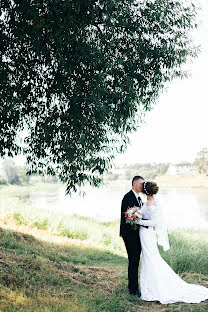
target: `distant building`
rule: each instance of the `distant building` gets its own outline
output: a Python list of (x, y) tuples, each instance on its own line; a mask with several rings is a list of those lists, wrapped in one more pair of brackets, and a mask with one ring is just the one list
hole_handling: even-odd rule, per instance
[(166, 175), (172, 175), (189, 174), (197, 174), (198, 172), (197, 166), (195, 166), (189, 163), (180, 163), (178, 164), (170, 164), (167, 170)]

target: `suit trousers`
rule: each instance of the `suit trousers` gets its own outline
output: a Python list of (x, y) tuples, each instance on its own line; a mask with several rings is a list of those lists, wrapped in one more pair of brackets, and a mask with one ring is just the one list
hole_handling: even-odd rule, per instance
[(137, 229), (138, 230), (133, 230), (129, 232), (129, 233), (122, 236), (122, 237), (124, 241), (128, 256), (128, 286), (129, 292), (134, 292), (138, 291), (138, 271), (140, 258), (141, 250), (141, 246), (139, 234), (139, 230)]

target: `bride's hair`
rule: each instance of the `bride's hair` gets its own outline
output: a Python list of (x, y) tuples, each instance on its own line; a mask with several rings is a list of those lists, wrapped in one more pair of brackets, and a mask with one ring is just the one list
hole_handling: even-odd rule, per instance
[(151, 181), (146, 181), (148, 182), (143, 182), (142, 189), (142, 193), (143, 193), (147, 195), (151, 195), (155, 194), (159, 191), (159, 187), (158, 186), (155, 182)]

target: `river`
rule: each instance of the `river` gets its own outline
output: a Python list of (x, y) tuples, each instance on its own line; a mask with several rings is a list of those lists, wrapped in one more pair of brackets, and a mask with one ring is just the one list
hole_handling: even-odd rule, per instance
[[(71, 215), (75, 214), (92, 218), (94, 218), (99, 221), (112, 221), (120, 219), (120, 205), (124, 194), (130, 190), (129, 184), (112, 184), (98, 189), (88, 187), (85, 191), (88, 194), (84, 197), (80, 197), (79, 194), (75, 194), (70, 197), (65, 195), (65, 189), (59, 187), (55, 190), (47, 190), (31, 192), (27, 196), (27, 198), (33, 207), (39, 208), (50, 211), (53, 211)], [(208, 229), (208, 190), (198, 189), (166, 188), (168, 189), (162, 189), (157, 195), (165, 210), (168, 228), (182, 228), (203, 229)]]

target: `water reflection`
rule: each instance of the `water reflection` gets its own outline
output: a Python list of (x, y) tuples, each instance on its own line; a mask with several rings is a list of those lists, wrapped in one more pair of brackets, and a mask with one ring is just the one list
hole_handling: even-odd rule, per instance
[(184, 228), (204, 229), (208, 229), (208, 214), (207, 216), (208, 210), (208, 193), (202, 194), (196, 190), (178, 189), (168, 189), (170, 190), (165, 190), (160, 193), (160, 200), (162, 204), (166, 211), (167, 221), (169, 228), (179, 228), (186, 227)]
[[(100, 221), (112, 221), (120, 218), (120, 205), (124, 194), (130, 190), (129, 185), (123, 184), (119, 185), (111, 185), (105, 186), (99, 189), (89, 188), (86, 191), (87, 194), (84, 198), (75, 193), (72, 197), (65, 196), (65, 188), (57, 188), (56, 190), (36, 191), (26, 195), (25, 199), (30, 202), (33, 207), (60, 212), (71, 215), (74, 214), (94, 218)], [(189, 189), (164, 189), (160, 191), (159, 195), (160, 202), (163, 206), (165, 208), (168, 226), (170, 228), (181, 228), (208, 229), (208, 192), (202, 192), (201, 190)]]

